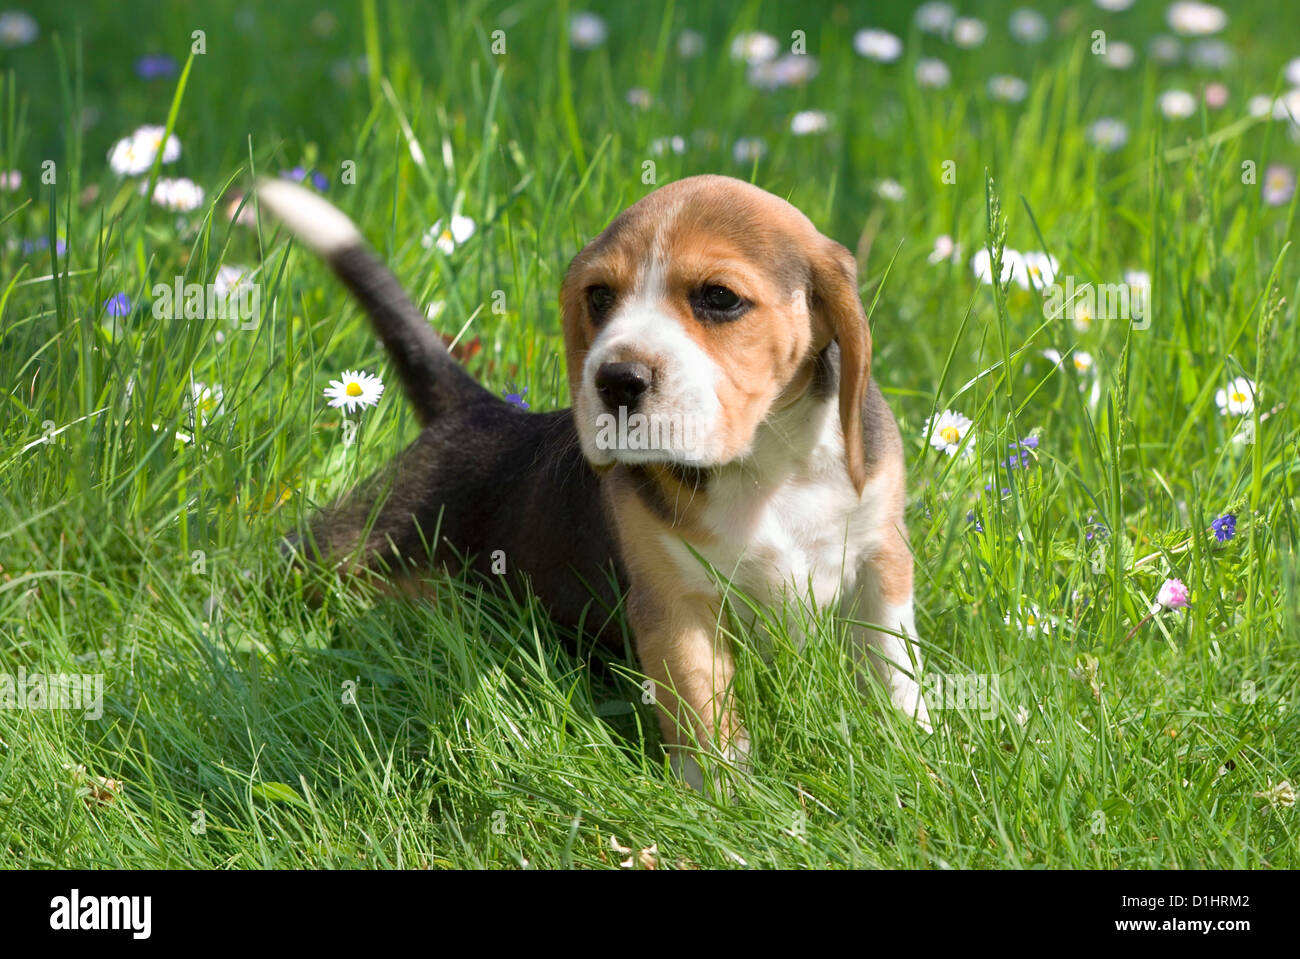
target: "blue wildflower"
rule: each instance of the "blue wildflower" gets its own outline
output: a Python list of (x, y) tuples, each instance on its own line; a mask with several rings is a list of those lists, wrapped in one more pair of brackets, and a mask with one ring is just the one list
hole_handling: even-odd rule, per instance
[[(503, 394), (506, 401), (526, 410), (530, 408), (524, 397), (528, 393), (528, 388), (526, 387), (519, 391), (512, 392), (508, 391)], [(510, 389), (514, 390), (513, 383)]]
[(970, 511), (967, 515), (967, 519), (973, 526), (976, 532), (983, 533), (984, 529), (982, 525), (974, 512)]
[(171, 57), (165, 54), (149, 54), (139, 57), (135, 64), (135, 72), (141, 79), (153, 79), (170, 77), (175, 75), (178, 69), (176, 61)]
[(1230, 540), (1235, 536), (1236, 530), (1236, 518), (1235, 514), (1227, 513), (1213, 521), (1212, 527), (1216, 540), (1223, 542)]
[(295, 166), (289, 170), (281, 172), (280, 177), (299, 183), (305, 183), (309, 180), (318, 191), (325, 191), (329, 185), (329, 179), (317, 169), (308, 170), (301, 166)]
[(123, 317), (129, 315), (132, 309), (132, 304), (128, 296), (124, 292), (119, 292), (107, 299), (104, 304), (107, 315), (114, 317)]
[[(41, 236), (34, 241), (30, 240), (23, 240), (21, 244), (21, 249), (24, 255), (29, 255), (35, 252), (49, 250), (49, 242), (47, 237)], [(57, 256), (61, 257), (65, 255), (67, 248), (66, 242), (61, 238), (57, 238), (55, 248)]]

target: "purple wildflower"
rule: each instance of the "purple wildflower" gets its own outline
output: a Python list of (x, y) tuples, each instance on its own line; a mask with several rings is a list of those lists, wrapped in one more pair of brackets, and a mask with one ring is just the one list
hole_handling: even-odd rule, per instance
[(1236, 530), (1236, 518), (1235, 514), (1227, 513), (1213, 521), (1212, 527), (1216, 540), (1223, 542), (1230, 540), (1235, 536)]
[(295, 166), (289, 170), (281, 172), (280, 177), (299, 183), (305, 183), (309, 180), (317, 190), (324, 191), (329, 186), (329, 179), (316, 169), (308, 170), (301, 166)]
[(135, 64), (135, 72), (141, 79), (152, 79), (172, 77), (177, 73), (177, 63), (173, 58), (165, 54), (149, 54), (139, 57)]
[(107, 299), (104, 304), (107, 315), (114, 317), (121, 317), (129, 315), (132, 309), (132, 304), (128, 296), (123, 292), (119, 292)]
[[(35, 252), (48, 250), (49, 246), (48, 237), (42, 236), (33, 241), (29, 240), (22, 241), (21, 248), (24, 255), (29, 255)], [(66, 242), (61, 238), (57, 238), (55, 247), (56, 253), (60, 258), (65, 255), (67, 249)]]
[[(528, 388), (526, 387), (519, 391), (512, 392), (508, 391), (503, 394), (506, 401), (526, 410), (530, 408), (524, 397), (528, 393)], [(513, 383), (510, 389), (514, 390)]]
[(1032, 458), (1031, 450), (1037, 449), (1039, 442), (1037, 437), (1031, 436), (1021, 440), (1007, 444), (1012, 453), (1006, 460), (1002, 461), (1001, 465), (1007, 469), (1027, 468)]
[(970, 511), (967, 515), (967, 520), (972, 524), (975, 531), (981, 533), (985, 530), (974, 512)]

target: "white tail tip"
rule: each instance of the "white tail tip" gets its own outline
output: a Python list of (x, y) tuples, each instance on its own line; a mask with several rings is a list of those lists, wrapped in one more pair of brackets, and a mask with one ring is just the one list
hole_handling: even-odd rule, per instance
[(310, 248), (323, 257), (363, 244), (362, 235), (350, 218), (330, 203), (306, 188), (282, 179), (263, 178), (258, 181), (256, 190), (259, 202), (281, 221)]

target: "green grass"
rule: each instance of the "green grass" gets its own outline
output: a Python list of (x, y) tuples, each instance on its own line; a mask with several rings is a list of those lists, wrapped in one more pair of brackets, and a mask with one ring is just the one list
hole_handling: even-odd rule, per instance
[[(656, 845), (660, 867), (1300, 867), (1295, 812), (1255, 795), (1300, 775), (1298, 498), (1296, 202), (1270, 208), (1241, 165), (1296, 167), (1300, 150), (1283, 123), (1250, 120), (1246, 99), (1285, 88), (1280, 68), (1300, 51), (1297, 23), (1283, 1), (1229, 5), (1229, 106), (1178, 121), (1160, 116), (1157, 94), (1215, 78), (1186, 64), (1158, 67), (1140, 52), (1163, 24), (1159, 3), (1112, 15), (1082, 1), (1042, 5), (1068, 28), (1027, 49), (1006, 36), (1008, 4), (970, 4), (991, 26), (986, 44), (968, 52), (913, 32), (905, 8), (869, 20), (847, 4), (607, 5), (610, 41), (592, 52), (569, 49), (565, 13), (543, 3), (346, 4), (324, 34), (314, 4), (282, 3), (247, 18), (248, 5), (61, 4), (42, 13), (38, 43), (0, 52), (0, 167), (22, 170), (23, 188), (0, 195), (0, 672), (102, 673), (105, 715), (93, 722), (72, 711), (0, 709), (0, 865), (24, 867), (617, 867), (609, 837), (634, 850)], [(801, 650), (779, 629), (770, 649), (732, 629), (755, 768), (730, 797), (695, 794), (669, 776), (632, 658), (601, 664), (563, 644), (536, 610), (442, 583), (437, 604), (400, 603), (337, 588), (314, 609), (275, 551), (278, 537), (400, 449), (416, 430), (394, 384), (348, 446), (321, 389), (347, 367), (389, 372), (364, 319), (322, 265), (266, 222), (231, 225), (221, 191), (294, 166), (314, 167), (421, 304), (445, 301), (438, 328), (481, 348), (466, 362), (493, 389), (527, 385), (534, 410), (568, 403), (555, 297), (568, 259), (621, 209), (647, 193), (646, 161), (661, 183), (703, 171), (743, 176), (799, 205), (823, 231), (857, 250), (876, 344), (873, 371), (903, 427), (919, 622), (932, 672), (996, 678), (995, 709), (941, 711), (930, 737), (872, 697), (859, 698), (828, 619), (804, 623), (815, 638)], [(966, 263), (993, 225), (1015, 250), (1049, 250), (1078, 282), (1121, 282), (1126, 269), (1151, 273), (1150, 326), (1046, 318), (1034, 293), (978, 284)], [(184, 153), (162, 173), (192, 177), (209, 195), (202, 209), (181, 217), (149, 204), (104, 162), (113, 140), (172, 114)], [(209, 282), (221, 263), (255, 267), (263, 314), (251, 331), (220, 321), (155, 319), (148, 305), (153, 283)], [(744, 29), (805, 33), (821, 72), (802, 88), (758, 91), (724, 51)], [(1239, 374), (1260, 384), (1253, 446), (1231, 442), (1238, 420), (1218, 413), (1214, 391)], [(947, 457), (925, 443), (926, 419), (949, 407), (972, 417), (971, 456)], [(906, 37), (904, 61), (882, 66), (855, 55), (852, 31), (871, 24)], [(206, 34), (184, 82), (135, 78), (134, 57), (166, 50), (185, 68), (194, 29)], [(449, 257), (420, 244), (424, 231), (456, 210), (476, 220), (476, 235)], [(1089, 51), (1094, 28), (1139, 48), (1131, 71), (1105, 69)], [(1192, 604), (1134, 629), (1169, 576), (1191, 587)], [(1087, 143), (1087, 125), (1109, 114), (1129, 125), (1128, 145), (1106, 154)], [(920, 90), (910, 78), (919, 51), (948, 61), (952, 85)], [(192, 383), (220, 384), (221, 408), (191, 428)], [(1028, 80), (1023, 103), (994, 102), (984, 84), (996, 72)], [(828, 134), (792, 137), (790, 115), (811, 107), (832, 115)], [(1027, 469), (1000, 468), (1011, 443), (1034, 432), (1040, 443)], [(1093, 373), (1055, 369), (1041, 351), (1091, 353)], [(707, 54), (683, 62), (675, 38), (688, 25), (705, 34)], [(730, 152), (737, 136), (763, 137), (767, 156), (742, 165)], [(1032, 605), (1057, 621), (1045, 634), (1005, 623)], [(961, 262), (926, 262), (941, 233), (965, 247)], [(101, 304), (119, 290), (145, 305), (114, 321)], [(1209, 524), (1229, 510), (1239, 518), (1236, 538), (1217, 543)], [(55, 237), (68, 245), (58, 264), (21, 241)], [(687, 137), (684, 155), (651, 153), (655, 137)], [(335, 64), (369, 53), (373, 68), (348, 79)], [(903, 185), (901, 203), (875, 196), (881, 177)], [(652, 92), (647, 111), (624, 103), (632, 86)], [(343, 162), (355, 162), (356, 185), (339, 183)]]

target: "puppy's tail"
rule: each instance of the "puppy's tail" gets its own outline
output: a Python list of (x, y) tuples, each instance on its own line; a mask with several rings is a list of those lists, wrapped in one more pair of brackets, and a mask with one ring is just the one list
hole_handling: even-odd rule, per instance
[(460, 405), (470, 398), (495, 397), (470, 376), (452, 357), (424, 315), (413, 304), (392, 272), (368, 249), (358, 228), (345, 214), (313, 192), (290, 182), (267, 178), (257, 184), (258, 201), (328, 263), (364, 307), (375, 330), (393, 362), (405, 392), (422, 424), (428, 423), (447, 410)]

